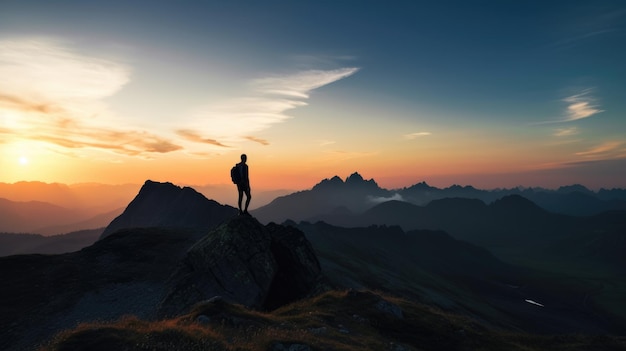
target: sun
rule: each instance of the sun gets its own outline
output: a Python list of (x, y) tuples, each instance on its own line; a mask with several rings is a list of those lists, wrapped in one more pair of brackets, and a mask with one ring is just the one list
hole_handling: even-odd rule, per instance
[(28, 158), (24, 156), (20, 156), (18, 160), (19, 164), (22, 165), (27, 165), (29, 162)]

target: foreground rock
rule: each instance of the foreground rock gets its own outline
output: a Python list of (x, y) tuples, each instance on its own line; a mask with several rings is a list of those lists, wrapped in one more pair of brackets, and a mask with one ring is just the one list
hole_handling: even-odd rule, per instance
[(315, 288), (320, 274), (320, 265), (310, 244), (299, 229), (272, 224), (264, 226), (252, 217), (240, 216), (233, 219), (215, 229), (190, 248), (183, 262), (168, 283), (170, 289), (162, 304), (159, 312), (160, 316), (172, 316), (187, 312), (192, 305), (219, 295), (229, 301), (260, 309), (270, 309), (306, 296)]

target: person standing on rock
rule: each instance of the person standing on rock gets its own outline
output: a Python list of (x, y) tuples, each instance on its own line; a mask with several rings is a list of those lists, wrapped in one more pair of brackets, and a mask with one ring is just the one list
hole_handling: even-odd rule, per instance
[[(248, 165), (246, 164), (247, 160), (247, 155), (242, 153), (241, 158), (241, 162), (236, 165), (231, 172), (231, 176), (233, 177), (233, 181), (237, 185), (238, 193), (238, 206), (240, 215), (248, 215), (248, 209), (251, 198), (249, 175)], [(242, 201), (244, 192), (246, 196), (245, 206), (242, 211)], [(233, 176), (232, 172), (236, 172)]]

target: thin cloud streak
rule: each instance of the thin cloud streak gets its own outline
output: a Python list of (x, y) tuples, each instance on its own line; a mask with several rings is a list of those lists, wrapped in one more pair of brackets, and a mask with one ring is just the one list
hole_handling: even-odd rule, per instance
[(576, 153), (576, 155), (586, 157), (597, 157), (599, 156), (604, 157), (609, 156), (613, 154), (617, 151), (618, 153), (624, 151), (619, 148), (625, 143), (620, 141), (609, 141), (594, 147), (588, 150)]
[(418, 137), (429, 136), (433, 133), (427, 132), (416, 132), (414, 133), (406, 134), (405, 133), (404, 138), (411, 140), (417, 139)]
[(178, 130), (177, 129), (176, 134), (184, 138), (184, 139), (198, 143), (204, 143), (221, 147), (230, 147), (221, 143), (216, 140), (212, 139), (203, 138), (198, 134), (193, 131), (189, 130)]
[(358, 68), (343, 68), (339, 69), (325, 71), (323, 70), (309, 70), (289, 75), (268, 77), (253, 80), (250, 84), (254, 90), (264, 94), (274, 94), (283, 96), (307, 99), (311, 91), (318, 88), (329, 84), (347, 77), (358, 71)]
[(266, 146), (270, 144), (267, 140), (252, 136), (246, 136), (245, 139), (258, 143), (262, 145)]
[(572, 128), (567, 128), (557, 129), (554, 131), (553, 136), (558, 137), (564, 137), (571, 136), (579, 134), (579, 131), (577, 127), (570, 127)]
[[(343, 68), (334, 70), (309, 70), (287, 75), (269, 77), (252, 80), (249, 85), (252, 89), (249, 96), (230, 99), (224, 103), (200, 108), (186, 122), (186, 130), (192, 130), (203, 139), (219, 140), (230, 145), (234, 145), (250, 139), (250, 136), (292, 118), (287, 112), (298, 107), (307, 106), (307, 102), (303, 101), (309, 98), (311, 91), (345, 78), (357, 72), (359, 68)], [(268, 140), (263, 140), (262, 144), (270, 144)]]

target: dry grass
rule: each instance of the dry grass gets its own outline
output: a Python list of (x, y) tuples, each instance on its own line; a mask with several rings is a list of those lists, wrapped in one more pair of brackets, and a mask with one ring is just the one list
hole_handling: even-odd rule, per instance
[(385, 300), (401, 307), (403, 314), (402, 319), (375, 307), (382, 295), (368, 292), (332, 291), (306, 300), (302, 300), (268, 313), (249, 310), (242, 306), (219, 301), (197, 305), (189, 314), (173, 319), (154, 321), (143, 321), (133, 317), (125, 317), (114, 323), (89, 323), (59, 334), (41, 351), (92, 350), (195, 350), (260, 351), (271, 350), (276, 343), (309, 345), (312, 350), (356, 351), (361, 350), (392, 350), (400, 345), (406, 350), (517, 350), (522, 351), (545, 350), (626, 350), (626, 339), (617, 337), (580, 335), (544, 336), (516, 333), (490, 329), (468, 318), (441, 311), (435, 308), (384, 295)]

